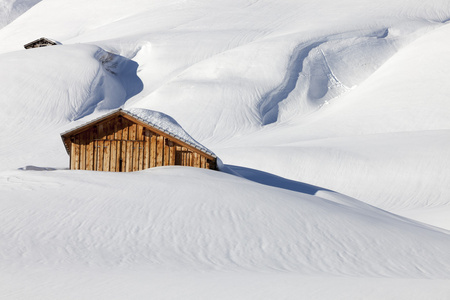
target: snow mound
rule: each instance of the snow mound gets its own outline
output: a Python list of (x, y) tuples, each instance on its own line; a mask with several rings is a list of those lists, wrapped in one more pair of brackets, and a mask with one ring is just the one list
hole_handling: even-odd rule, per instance
[[(55, 124), (70, 120), (78, 119), (91, 113), (96, 109), (101, 110), (116, 108), (122, 105), (126, 99), (137, 92), (135, 86), (127, 86), (124, 82), (128, 83), (135, 78), (139, 84), (137, 77), (133, 77), (130, 69), (137, 68), (135, 63), (106, 52), (98, 47), (87, 45), (72, 45), (68, 46), (49, 47), (19, 51), (3, 54), (0, 64), (0, 78), (2, 82), (2, 90), (1, 105), (6, 108), (1, 113), (3, 119), (14, 125), (26, 119), (35, 126), (39, 123)], [(12, 113), (15, 107), (22, 108)], [(122, 76), (127, 78), (122, 80)]]
[[(0, 135), (2, 142), (0, 148), (5, 148), (1, 160), (2, 168), (17, 168), (26, 165), (37, 165), (41, 164), (55, 166), (41, 153), (52, 153), (51, 157), (58, 157), (62, 161), (66, 159), (63, 153), (58, 154), (60, 149), (60, 139), (54, 138), (64, 131), (64, 127), (74, 127), (68, 122), (76, 121), (97, 111), (102, 112), (120, 107), (130, 97), (142, 90), (143, 83), (136, 75), (137, 63), (120, 56), (105, 51), (97, 46), (89, 45), (65, 45), (17, 51), (0, 55), (0, 79), (2, 92), (0, 98), (2, 128)], [(37, 148), (40, 152), (30, 151), (39, 140), (45, 143)], [(26, 161), (31, 157), (36, 157), (38, 161)], [(17, 159), (10, 159), (13, 155)], [(57, 166), (63, 167), (66, 163)], [(16, 145), (11, 147), (5, 145)]]
[(260, 184), (220, 172), (186, 167), (164, 167), (128, 174), (80, 171), (17, 171), (0, 176), (0, 187), (3, 199), (0, 203), (0, 242), (5, 246), (0, 249), (4, 269), (17, 268), (24, 270), (42, 267), (61, 268), (99, 268), (105, 270), (112, 268), (128, 269), (137, 267), (147, 270), (196, 271), (219, 270), (224, 271), (293, 272), (301, 274), (360, 276), (392, 276), (406, 278), (447, 278), (450, 265), (450, 237), (448, 233), (380, 210), (356, 200), (328, 191), (320, 191), (314, 196)]

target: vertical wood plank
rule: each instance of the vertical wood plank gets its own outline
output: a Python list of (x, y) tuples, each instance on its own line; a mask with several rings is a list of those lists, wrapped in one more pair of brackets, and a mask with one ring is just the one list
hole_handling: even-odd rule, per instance
[(120, 126), (119, 121), (120, 123), (120, 118), (118, 117), (116, 118), (115, 118), (113, 134), (113, 139), (116, 140), (118, 139), (118, 131), (120, 130)]
[(122, 172), (126, 172), (127, 168), (126, 162), (127, 156), (127, 142), (124, 140), (122, 140), (121, 143), (121, 153), (120, 158), (122, 161), (122, 163), (120, 167)]
[(104, 150), (103, 152), (104, 146), (104, 141), (102, 140), (98, 140), (98, 150), (97, 148), (98, 153), (97, 166), (97, 171), (102, 171), (104, 170), (103, 166), (103, 162)]
[(192, 168), (193, 164), (193, 157), (192, 152), (191, 152), (187, 149), (185, 150), (189, 151), (187, 153), (187, 166), (191, 166)]
[(118, 141), (114, 140), (110, 142), (111, 144), (111, 157), (110, 162), (109, 171), (116, 172), (116, 168), (117, 154), (117, 142)]
[(123, 134), (122, 138), (123, 140), (127, 140), (129, 139), (128, 128), (129, 130), (128, 121), (126, 119), (122, 119), (123, 123), (123, 129), (122, 134)]
[(117, 140), (115, 141), (116, 145), (116, 153), (115, 168), (116, 168), (115, 172), (119, 172), (120, 171), (119, 167), (120, 169), (121, 150), (121, 146), (122, 144), (120, 140)]
[(199, 157), (198, 153), (194, 152), (193, 153), (193, 166), (198, 168), (199, 166)]
[(163, 165), (166, 166), (170, 165), (169, 164), (170, 156), (170, 147), (169, 147), (167, 138), (164, 138), (164, 152), (163, 157), (164, 157), (163, 161)]
[(131, 172), (133, 168), (133, 142), (129, 141), (127, 141), (126, 144), (127, 145), (126, 148), (126, 172)]
[(175, 146), (175, 165), (182, 165), (182, 151), (180, 146)]
[(164, 153), (164, 137), (162, 136), (158, 136), (157, 139), (157, 155), (156, 153), (157, 159), (156, 166), (161, 166), (163, 165)]
[(190, 158), (190, 153), (187, 148), (184, 148), (185, 154), (186, 152), (185, 157), (186, 157), (185, 166), (191, 166), (190, 164), (191, 162), (190, 163), (191, 156)]
[(201, 154), (200, 161), (200, 168), (206, 168), (206, 158), (202, 155)]
[(176, 148), (173, 142), (170, 142), (169, 144), (170, 150), (170, 154), (169, 165), (175, 165), (175, 163), (176, 157), (175, 159), (176, 152)]
[(141, 141), (145, 140), (144, 139), (143, 132), (144, 129), (142, 125), (138, 124), (136, 128), (136, 140)]
[(111, 125), (110, 121), (106, 121), (104, 122), (103, 123), (104, 130), (105, 136), (104, 140), (108, 140), (112, 139), (110, 137), (111, 130), (110, 129), (110, 125)]
[(136, 171), (138, 170), (139, 162), (139, 142), (135, 141), (133, 143), (133, 164), (132, 171)]
[(102, 123), (101, 122), (98, 126), (98, 139), (106, 139), (106, 136), (104, 130), (104, 124)]
[(79, 134), (80, 138), (80, 170), (86, 170), (86, 142), (87, 144), (86, 132), (83, 132)]
[(133, 140), (132, 141), (136, 140), (136, 124), (131, 123), (131, 125), (130, 125), (128, 130), (129, 132), (129, 140)]
[(116, 140), (120, 140), (122, 139), (123, 127), (123, 118), (118, 116), (117, 121), (115, 124), (115, 128), (114, 139)]
[(76, 170), (75, 163), (76, 149), (75, 151), (76, 145), (73, 140), (72, 142), (71, 140), (70, 160), (70, 169), (72, 170)]
[(78, 134), (75, 138), (75, 146), (74, 157), (75, 163), (74, 168), (75, 170), (79, 170), (80, 162), (80, 140)]
[(150, 149), (151, 147), (150, 158), (150, 167), (154, 167), (156, 166), (157, 148), (157, 136), (156, 134), (152, 134), (151, 138), (151, 142)]
[(99, 147), (99, 141), (97, 140), (95, 140), (94, 145), (94, 170), (97, 171), (98, 171), (98, 166), (99, 152), (98, 154), (99, 150), (98, 151)]
[(111, 153), (111, 141), (107, 140), (105, 141), (104, 142), (104, 165), (103, 170), (106, 171), (110, 171)]
[(98, 166), (97, 162), (98, 158), (98, 141), (96, 140), (94, 140), (93, 149), (93, 154), (94, 152), (93, 159), (93, 170), (96, 171), (98, 170)]
[(86, 152), (86, 170), (93, 170), (94, 168), (93, 158), (94, 154), (94, 147), (93, 134), (94, 134), (92, 129), (91, 128), (88, 132), (87, 137), (88, 141)]
[(144, 140), (145, 138), (144, 145), (143, 153), (144, 155), (144, 161), (143, 168), (146, 169), (150, 167), (150, 143), (151, 139), (150, 135), (151, 135), (150, 131), (148, 129), (144, 129)]
[(138, 160), (138, 166), (137, 170), (141, 171), (142, 169), (143, 171), (144, 163), (144, 141), (139, 141), (138, 144), (139, 159)]
[(115, 123), (116, 118), (113, 119), (108, 121), (108, 125), (107, 127), (108, 131), (107, 138), (109, 140), (113, 140), (114, 138), (114, 133), (115, 125), (116, 121)]
[(179, 152), (178, 150), (178, 155), (179, 163), (177, 165), (183, 166), (184, 160), (183, 156), (184, 154), (182, 150), (180, 150)]
[(99, 136), (98, 131), (98, 126), (96, 125), (92, 128), (93, 136), (93, 140), (95, 140), (99, 139), (98, 134)]
[(187, 152), (185, 147), (183, 147), (181, 148), (182, 154), (182, 161), (181, 165), (183, 166), (187, 166), (188, 165), (187, 161), (188, 157), (187, 156)]

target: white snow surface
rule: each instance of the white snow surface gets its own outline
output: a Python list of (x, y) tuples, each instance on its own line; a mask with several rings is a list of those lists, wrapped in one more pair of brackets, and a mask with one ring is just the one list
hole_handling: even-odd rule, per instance
[[(0, 299), (450, 299), (450, 110), (450, 88), (447, 77), (450, 66), (450, 1), (384, 0), (297, 0), (218, 0), (115, 1), (97, 0), (0, 0), (0, 266)], [(220, 158), (221, 172), (181, 167), (166, 167), (125, 174), (68, 170), (68, 158), (59, 134), (120, 108), (148, 121), (156, 116), (157, 126), (175, 128), (180, 136), (198, 145), (203, 144)], [(56, 39), (64, 45), (24, 50), (23, 45), (42, 36)]]
[(43, 0), (2, 0), (0, 3), (0, 28), (2, 28), (13, 21), (25, 12)]

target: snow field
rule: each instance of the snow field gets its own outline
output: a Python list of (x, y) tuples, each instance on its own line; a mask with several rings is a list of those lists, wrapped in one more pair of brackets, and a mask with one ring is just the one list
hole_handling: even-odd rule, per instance
[(38, 262), (43, 266), (65, 268), (73, 266), (106, 268), (135, 266), (169, 270), (280, 271), (304, 274), (322, 274), (356, 276), (432, 277), (439, 278), (446, 276), (450, 263), (450, 240), (448, 233), (391, 214), (362, 203), (354, 199), (331, 192), (322, 191), (315, 196), (262, 185), (220, 172), (178, 167), (167, 167), (130, 174), (101, 173), (97, 176), (90, 176), (90, 172), (52, 171), (18, 171), (2, 175), (2, 254), (4, 267), (27, 268)]

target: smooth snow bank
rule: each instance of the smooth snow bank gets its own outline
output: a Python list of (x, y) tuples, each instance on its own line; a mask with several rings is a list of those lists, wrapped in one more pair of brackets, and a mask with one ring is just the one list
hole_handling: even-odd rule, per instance
[[(450, 149), (450, 130), (439, 130), (435, 131), (426, 131), (354, 136), (300, 141), (270, 146), (258, 142), (241, 139), (234, 147), (215, 147), (217, 155), (226, 163), (260, 170), (298, 181), (328, 188), (362, 200), (378, 207), (398, 213), (404, 210), (445, 206), (449, 204), (450, 186), (447, 184), (450, 180), (447, 170), (450, 163), (449, 153)], [(266, 131), (262, 139), (274, 141), (279, 137), (280, 132)], [(285, 138), (292, 139), (294, 132)], [(446, 226), (447, 222), (441, 222), (440, 226)]]
[(295, 300), (302, 299), (311, 300), (320, 299), (327, 300), (331, 299), (342, 300), (354, 299), (377, 300), (383, 299), (388, 300), (425, 300), (432, 299), (447, 300), (450, 290), (450, 280), (407, 279), (391, 278), (365, 278), (321, 276), (305, 276), (293, 273), (279, 272), (203, 272), (170, 272), (158, 270), (145, 270), (113, 269), (106, 272), (102, 270), (93, 270), (87, 271), (73, 268), (69, 270), (38, 268), (26, 272), (10, 274), (0, 274), (0, 279), (4, 284), (4, 289), (0, 290), (0, 297), (7, 299), (35, 299), (39, 300), (58, 299), (76, 300), (83, 299), (104, 299), (108, 300), (139, 299), (155, 298), (163, 300), (190, 299), (212, 299), (243, 300), (254, 299), (269, 300), (278, 299)]
[(300, 274), (426, 278), (447, 278), (450, 265), (450, 235), (446, 232), (398, 217), (355, 200), (332, 192), (320, 191), (319, 197), (258, 184), (241, 178), (214, 171), (183, 167), (167, 167), (126, 174), (82, 171), (20, 171), (1, 173), (1, 242), (3, 246), (0, 250), (4, 270), (35, 268), (131, 268), (176, 271), (200, 270), (243, 271), (286, 271)]

